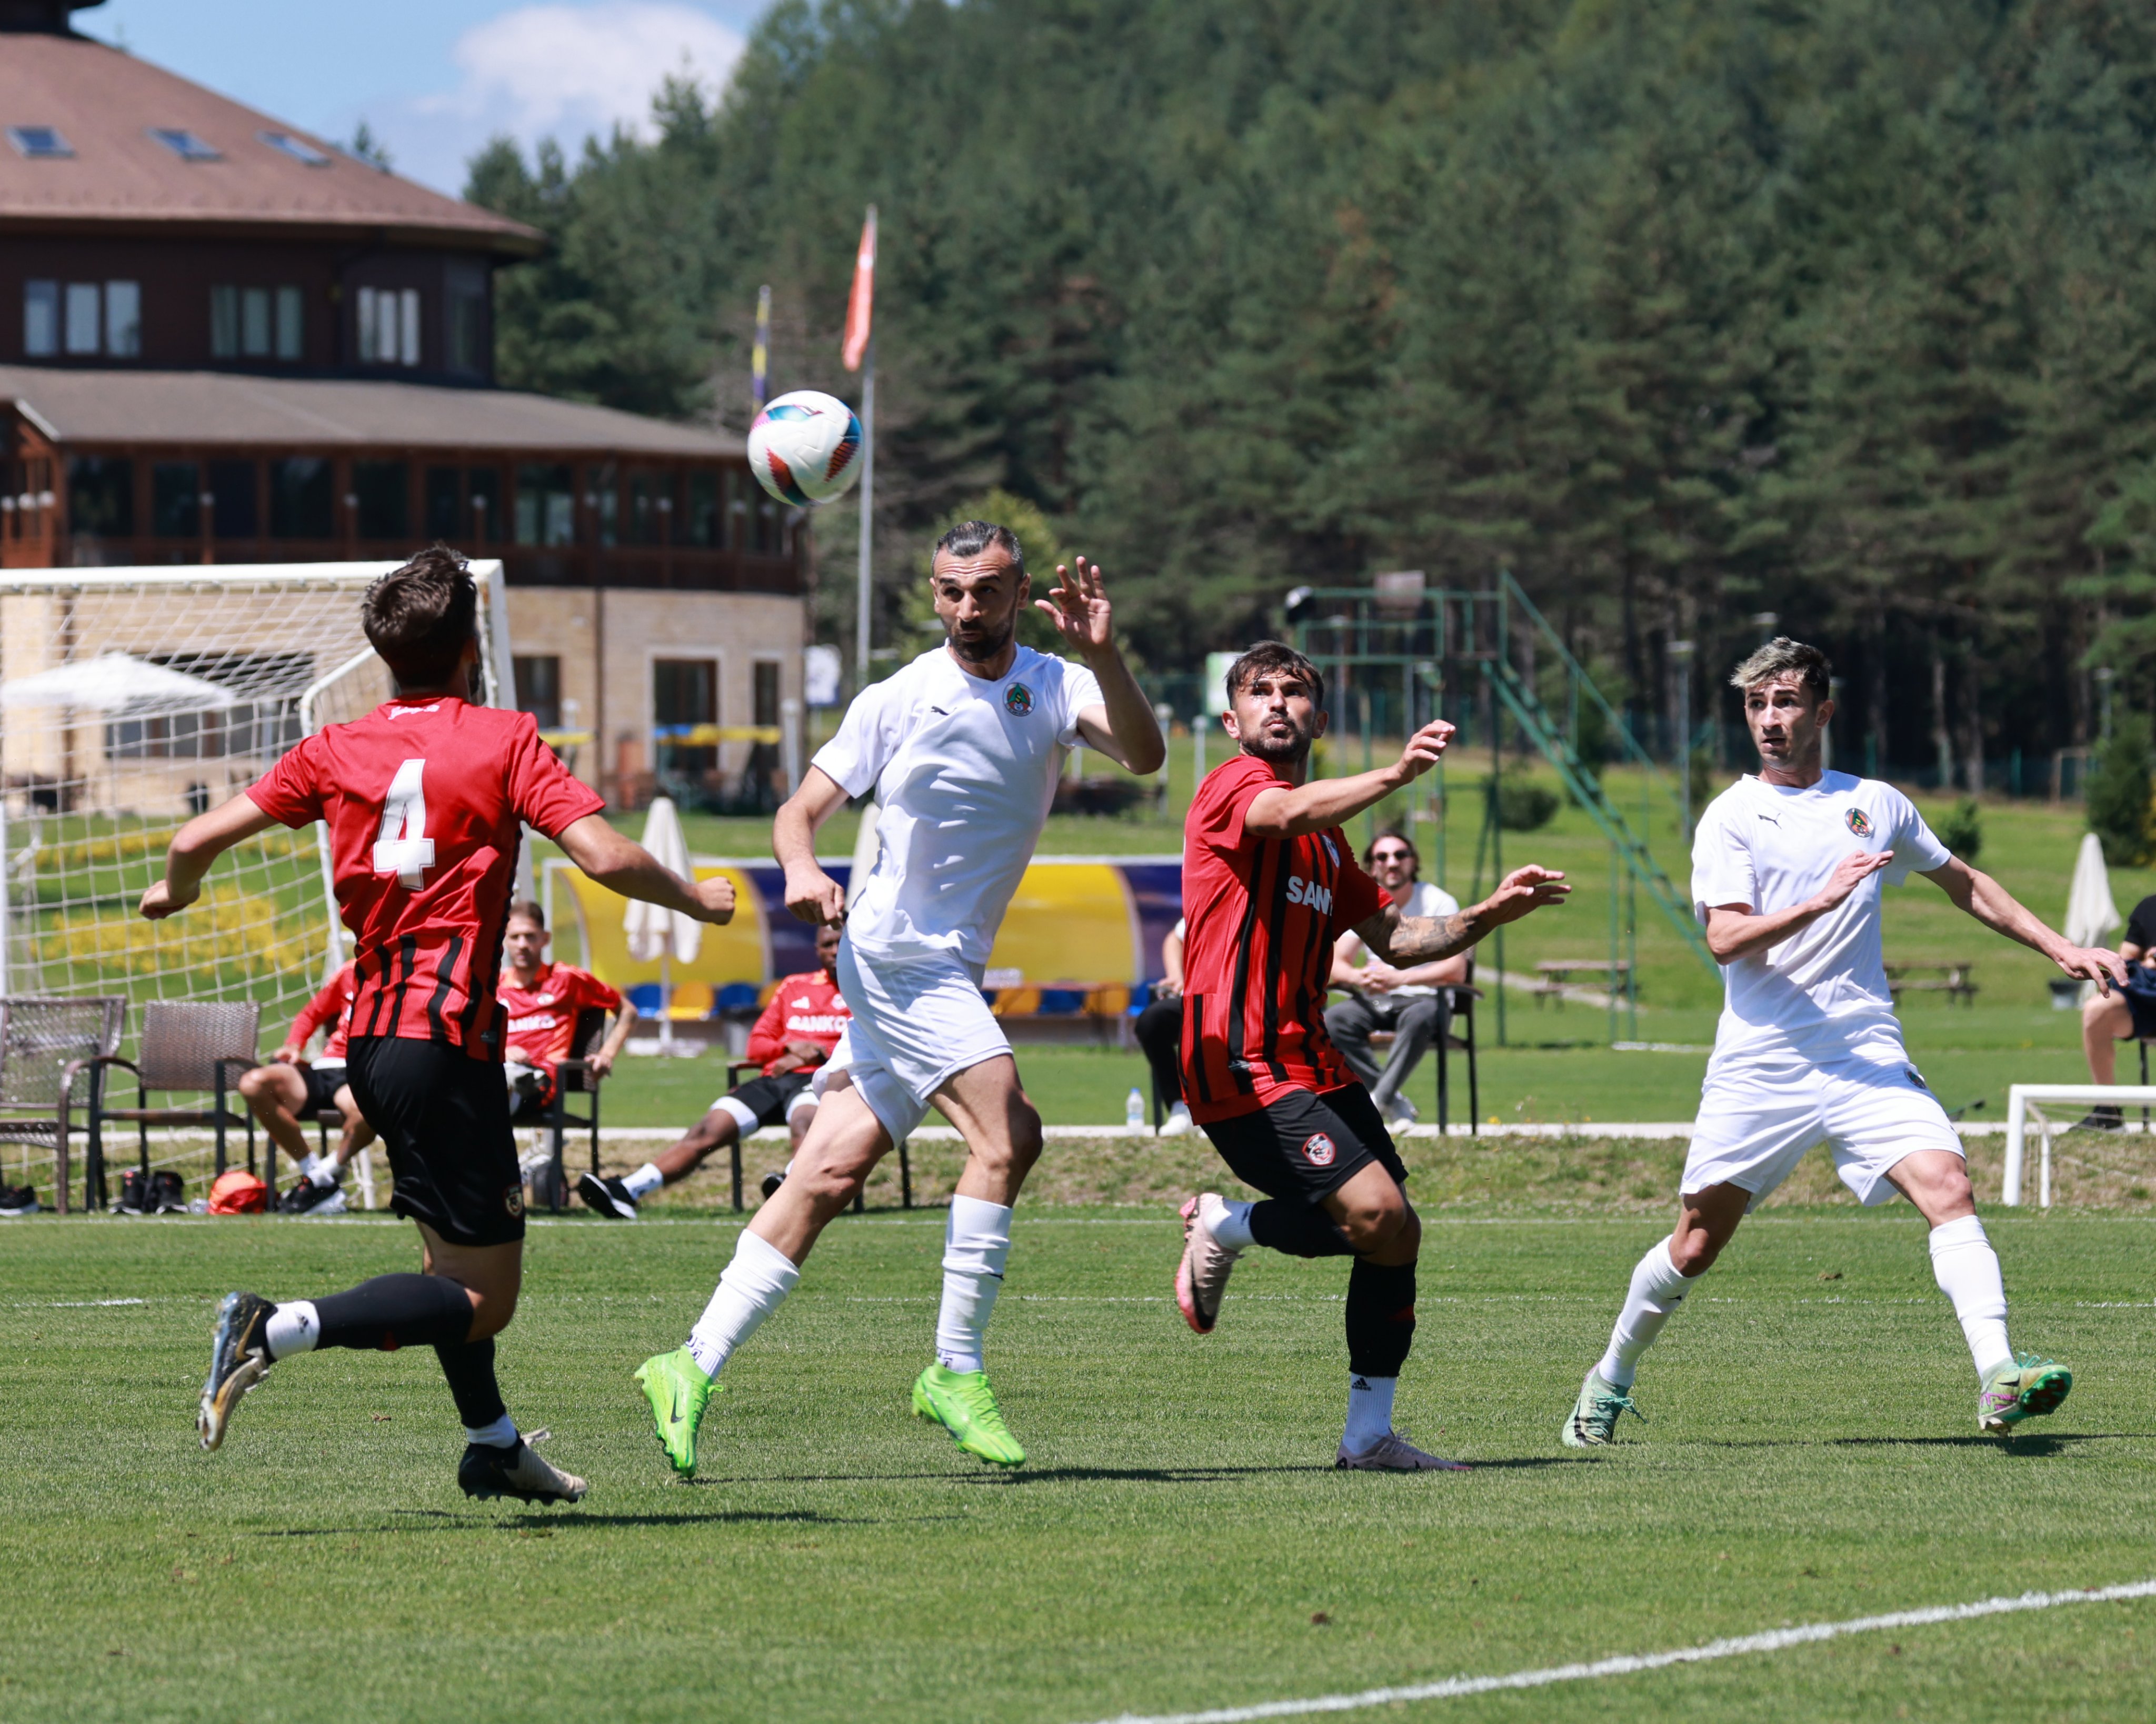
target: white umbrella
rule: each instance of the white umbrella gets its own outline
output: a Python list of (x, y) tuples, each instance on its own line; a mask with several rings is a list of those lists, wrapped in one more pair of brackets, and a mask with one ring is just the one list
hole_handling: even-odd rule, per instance
[[(2095, 833), (2087, 833), (2082, 841), (2071, 882), (2064, 929), (2067, 940), (2080, 947), (2092, 947), (2107, 945), (2110, 933), (2123, 922), (2111, 893), (2100, 840)], [(2094, 983), (2084, 983), (2079, 991), (2084, 1002), (2094, 993)]]
[(218, 684), (119, 652), (110, 652), (91, 659), (64, 664), (42, 672), (0, 683), (0, 705), (17, 708), (73, 706), (107, 712), (124, 711), (140, 715), (227, 708), (236, 704), (238, 696)]
[[(702, 924), (690, 916), (639, 900), (629, 900), (623, 924), (630, 955), (639, 962), (659, 961), (661, 969), (660, 1043), (671, 1046), (670, 963), (693, 962), (700, 951)], [(685, 879), (693, 879), (690, 859), (676, 808), (669, 798), (656, 798), (649, 809), (642, 843), (656, 860)]]

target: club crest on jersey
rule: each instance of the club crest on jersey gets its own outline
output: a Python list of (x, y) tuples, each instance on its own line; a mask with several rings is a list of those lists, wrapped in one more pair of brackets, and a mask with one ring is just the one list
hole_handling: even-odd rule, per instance
[(1028, 716), (1033, 709), (1034, 699), (1032, 692), (1022, 683), (1015, 681), (1007, 685), (1003, 700), (1008, 711), (1014, 716), (1022, 717)]
[(1337, 849), (1329, 834), (1320, 834), (1321, 841), (1330, 861), (1337, 869), (1340, 860)]
[(523, 1188), (520, 1184), (506, 1187), (504, 1195), (505, 1209), (511, 1219), (521, 1219), (524, 1213)]
[(1868, 838), (1872, 835), (1874, 829), (1865, 813), (1860, 808), (1852, 807), (1845, 811), (1845, 820), (1850, 830), (1860, 838)]
[(1301, 1152), (1312, 1165), (1322, 1167), (1332, 1166), (1337, 1157), (1337, 1147), (1328, 1134), (1321, 1131), (1308, 1137), (1301, 1147)]

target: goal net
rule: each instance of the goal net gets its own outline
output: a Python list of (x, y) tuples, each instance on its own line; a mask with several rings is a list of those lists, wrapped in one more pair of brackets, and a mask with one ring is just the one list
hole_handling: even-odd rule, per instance
[[(125, 995), (129, 1049), (139, 1032), (142, 1003), (161, 999), (258, 1001), (265, 1044), (273, 1047), (299, 1008), (347, 953), (331, 894), (326, 833), (273, 828), (221, 857), (193, 907), (160, 924), (141, 920), (136, 909), (181, 824), (247, 788), (306, 733), (364, 714), (390, 694), (388, 675), (360, 629), (359, 599), (388, 564), (329, 564), (0, 571), (0, 996)], [(482, 649), (488, 700), (509, 696), (506, 623), (499, 562), (473, 564), (481, 590)]]

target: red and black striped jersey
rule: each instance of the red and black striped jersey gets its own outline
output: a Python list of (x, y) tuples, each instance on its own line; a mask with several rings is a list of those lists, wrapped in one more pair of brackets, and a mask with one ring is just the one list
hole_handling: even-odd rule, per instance
[(1244, 815), (1259, 793), (1283, 785), (1262, 760), (1240, 755), (1207, 775), (1186, 817), (1183, 896), (1186, 923), (1182, 1060), (1185, 1099), (1200, 1124), (1254, 1111), (1288, 1090), (1323, 1093), (1354, 1081), (1353, 1075), (1326, 1034), (1322, 1018), (1335, 939), (1340, 931), (1369, 918), (1391, 900), (1360, 865), (1337, 827), (1291, 839), (1260, 839), (1245, 833)]
[(331, 1026), (320, 1059), (324, 1065), (342, 1063), (346, 1060), (352, 1004), (357, 987), (356, 964), (347, 960), (298, 1015), (285, 1039), (285, 1046), (302, 1049), (316, 1030), (327, 1024)]
[(354, 936), (357, 984), (349, 1017), (349, 1036), (430, 1040), (461, 1047), (476, 1060), (503, 1058), (504, 1014), (495, 993), (523, 822), (551, 837), (604, 806), (539, 740), (533, 716), (442, 697), (389, 701), (359, 721), (329, 726), (299, 743), (247, 793), (257, 807), (290, 828), (322, 819), (329, 825), (334, 888), (343, 922)]

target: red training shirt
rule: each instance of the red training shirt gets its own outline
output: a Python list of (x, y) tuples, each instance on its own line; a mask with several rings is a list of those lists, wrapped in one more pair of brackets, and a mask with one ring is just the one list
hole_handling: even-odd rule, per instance
[(501, 1060), (504, 1015), (495, 993), (523, 822), (552, 838), (604, 804), (540, 741), (533, 716), (441, 695), (412, 703), (393, 699), (360, 720), (329, 726), (297, 744), (248, 793), (255, 805), (288, 827), (327, 821), (341, 918), (354, 936), (358, 980), (349, 1035), (431, 1040), (463, 1048), (475, 1060)]
[(506, 1057), (542, 1070), (551, 1082), (560, 1061), (569, 1056), (578, 1014), (586, 1008), (595, 1008), (611, 1012), (619, 1009), (622, 998), (618, 991), (584, 970), (559, 962), (542, 967), (534, 988), (527, 989), (516, 985), (513, 971), (503, 970), (496, 993), (507, 1015)]
[(320, 1058), (322, 1064), (341, 1063), (345, 1060), (352, 1005), (357, 986), (357, 965), (347, 960), (299, 1013), (286, 1039), (286, 1045), (302, 1049), (311, 1036), (325, 1024), (333, 1024)]
[(850, 1020), (850, 1012), (833, 977), (823, 969), (784, 977), (752, 1028), (747, 1044), (746, 1058), (761, 1063), (766, 1074), (787, 1053), (787, 1043), (803, 1040), (815, 1042), (823, 1050), (823, 1059), (827, 1061)]
[(1185, 1096), (1194, 1120), (1202, 1125), (1255, 1111), (1289, 1090), (1327, 1092), (1356, 1080), (1324, 1030), (1322, 1018), (1335, 939), (1341, 931), (1368, 919), (1392, 900), (1358, 864), (1338, 827), (1291, 839), (1259, 839), (1245, 834), (1243, 821), (1253, 799), (1282, 782), (1256, 757), (1239, 755), (1207, 775), (1186, 816), (1183, 895), (1186, 921), (1182, 1062)]

